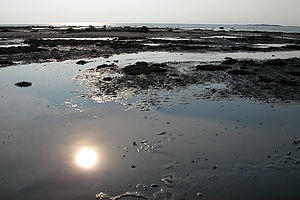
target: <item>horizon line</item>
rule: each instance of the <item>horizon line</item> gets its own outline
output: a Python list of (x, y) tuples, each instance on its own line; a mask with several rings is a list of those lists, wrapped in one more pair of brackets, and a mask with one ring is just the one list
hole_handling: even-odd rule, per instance
[(283, 26), (296, 27), (300, 27), (300, 25), (292, 24), (286, 24), (258, 23), (206, 23), (186, 22), (107, 22), (91, 21), (87, 22), (85, 21), (81, 21), (83, 22), (77, 21), (79, 22), (49, 22), (29, 23), (30, 22), (22, 23), (0, 23), (0, 25), (47, 25), (62, 24), (60, 25), (69, 24), (85, 24), (81, 26), (92, 25), (96, 23), (105, 25), (108, 24), (169, 24), (190, 25), (243, 25), (262, 26)]

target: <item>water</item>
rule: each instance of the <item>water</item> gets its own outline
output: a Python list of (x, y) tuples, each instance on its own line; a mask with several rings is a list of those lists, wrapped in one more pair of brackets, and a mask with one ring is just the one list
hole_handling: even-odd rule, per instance
[(0, 48), (3, 47), (7, 47), (5, 48), (12, 47), (17, 47), (28, 46), (30, 45), (24, 44), (24, 40), (22, 39), (16, 39), (4, 38), (0, 38)]
[(188, 53), (166, 52), (142, 52), (135, 54), (125, 54), (115, 55), (107, 59), (108, 61), (112, 62), (115, 60), (121, 60), (120, 65), (125, 66), (131, 64), (133, 64), (138, 61), (155, 62), (161, 63), (164, 62), (205, 62), (203, 63), (210, 62), (218, 62), (222, 61), (226, 57), (231, 57), (237, 59), (255, 59), (259, 60), (272, 59), (280, 58), (285, 59), (295, 57), (299, 57), (300, 51), (282, 51), (278, 52), (254, 52), (248, 53), (250, 52), (220, 53), (216, 52), (202, 53)]
[(43, 38), (43, 40), (86, 40), (99, 41), (97, 40), (101, 41), (112, 40), (117, 39), (119, 38), (113, 37), (99, 37), (97, 38)]
[[(101, 27), (105, 25), (114, 27), (117, 26), (131, 26), (135, 27), (146, 26), (154, 28), (154, 27), (163, 28), (170, 28), (193, 29), (199, 29), (197, 28), (208, 30), (213, 30), (217, 31), (222, 30), (230, 31), (228, 30), (245, 31), (256, 31), (277, 32), (300, 33), (300, 27), (298, 26), (271, 25), (265, 24), (179, 24), (157, 23), (119, 23), (87, 22), (83, 22), (81, 23), (60, 23), (38, 24), (4, 24), (0, 25), (1, 26), (59, 26), (63, 27), (66, 26), (83, 27), (87, 27), (90, 25), (97, 27)], [(220, 29), (221, 26), (225, 29)]]
[[(85, 70), (118, 58), (120, 66), (141, 61), (163, 62), (167, 61), (188, 62), (220, 60), (227, 56), (239, 58), (254, 58), (258, 59), (269, 58), (272, 53), (188, 54), (154, 52), (146, 53), (116, 55), (107, 59), (95, 59), (83, 66), (75, 65), (76, 61), (71, 61), (13, 66), (0, 69), (0, 199), (7, 199), (65, 199), (94, 199), (95, 195), (104, 192), (110, 196), (118, 196), (126, 193), (136, 195), (141, 194), (149, 198), (166, 196), (178, 199), (197, 199), (197, 193), (202, 193), (201, 199), (235, 198), (240, 199), (299, 199), (300, 157), (299, 150), (299, 134), (300, 124), (298, 119), (300, 108), (299, 104), (266, 104), (262, 102), (256, 103), (249, 100), (239, 99), (232, 101), (224, 100), (216, 101), (193, 99), (188, 92), (194, 88), (188, 88), (177, 94), (165, 93), (165, 97), (184, 98), (190, 99), (189, 103), (178, 103), (141, 113), (138, 109), (125, 110), (122, 104), (112, 101), (99, 103), (81, 96), (89, 90), (83, 82), (75, 78)], [(299, 56), (299, 52), (277, 52), (275, 57), (290, 57)], [(34, 84), (27, 88), (15, 87), (15, 83), (23, 80), (30, 81)], [(158, 185), (151, 188), (151, 184)], [(223, 87), (216, 85), (212, 87)]]

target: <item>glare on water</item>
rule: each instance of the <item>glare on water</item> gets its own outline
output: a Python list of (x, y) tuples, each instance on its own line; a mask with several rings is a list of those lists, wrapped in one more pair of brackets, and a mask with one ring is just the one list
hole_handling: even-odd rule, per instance
[(93, 149), (86, 147), (84, 147), (79, 150), (76, 155), (76, 162), (78, 165), (79, 166), (83, 168), (90, 168), (94, 166), (96, 164), (97, 160), (97, 153)]

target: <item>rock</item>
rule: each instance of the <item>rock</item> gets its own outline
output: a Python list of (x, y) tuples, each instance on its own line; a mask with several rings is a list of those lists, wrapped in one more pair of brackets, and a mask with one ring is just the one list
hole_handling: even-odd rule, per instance
[(202, 71), (220, 71), (225, 70), (225, 67), (217, 65), (200, 65), (196, 66), (196, 69)]
[(196, 194), (198, 197), (202, 197), (203, 195), (203, 194), (199, 192)]
[(136, 166), (132, 164), (130, 167), (132, 168), (136, 168)]
[(92, 51), (91, 49), (91, 54), (95, 54), (99, 52), (95, 49), (93, 49)]
[(113, 197), (111, 197), (110, 200), (114, 200), (129, 199), (147, 199), (144, 195), (137, 192), (124, 192), (126, 193)]
[(263, 76), (259, 76), (259, 81), (261, 82), (268, 83), (275, 82), (271, 79), (267, 78)]
[(159, 135), (161, 135), (159, 136), (167, 134), (167, 132), (163, 132), (156, 134)]
[(298, 145), (300, 143), (300, 139), (298, 140), (294, 140), (293, 143), (294, 145)]
[(6, 60), (0, 60), (0, 65), (13, 65), (14, 63), (14, 62)]
[(243, 67), (240, 67), (240, 69), (244, 70), (248, 70), (249, 68), (245, 66), (241, 66)]
[(253, 60), (251, 59), (249, 60), (241, 60), (240, 59), (239, 64), (249, 66), (256, 66), (260, 65)]
[(95, 195), (96, 200), (97, 199), (104, 200), (110, 200), (111, 198), (108, 194), (101, 192)]
[(158, 187), (158, 184), (153, 184), (155, 183), (151, 184), (151, 187), (154, 188)]
[(134, 65), (132, 65), (124, 67), (122, 70), (126, 75), (138, 75), (145, 74), (158, 73), (162, 73), (167, 72), (167, 70), (156, 64), (150, 65), (148, 63), (144, 62), (138, 62)]
[(166, 67), (168, 65), (164, 63), (155, 63), (153, 64), (152, 65), (152, 66), (157, 67)]
[(0, 32), (10, 32), (10, 29), (3, 27), (1, 27), (0, 30)]
[(214, 166), (211, 168), (216, 169), (218, 168), (218, 165), (212, 165)]
[(63, 58), (63, 57), (59, 55), (55, 55), (53, 58), (57, 60), (62, 60)]
[(49, 51), (48, 49), (40, 48), (39, 48), (36, 46), (22, 46), (20, 47), (10, 47), (0, 48), (0, 55), (6, 54), (10, 55), (13, 54), (26, 53), (41, 52), (45, 51)]
[(136, 62), (135, 65), (142, 66), (146, 66), (150, 65), (146, 62), (142, 61), (140, 62)]
[(112, 197), (105, 193), (101, 192), (101, 193), (95, 195), (95, 198), (101, 200), (112, 200), (129, 199), (147, 199), (144, 195), (137, 192), (126, 192), (123, 194), (116, 196)]
[(230, 58), (231, 57), (227, 57), (225, 58), (226, 60), (222, 62), (222, 64), (231, 65), (238, 63), (238, 60)]
[(293, 76), (300, 76), (300, 72), (285, 72)]
[(156, 200), (169, 200), (174, 199), (174, 195), (170, 190), (165, 188), (161, 188), (161, 190), (159, 192), (153, 193), (153, 198), (151, 199)]
[(84, 65), (88, 62), (87, 61), (81, 60), (75, 63), (78, 65)]
[(299, 68), (300, 68), (300, 64), (289, 64), (288, 66), (290, 67)]
[(168, 175), (164, 177), (160, 180), (168, 187), (173, 187), (177, 184), (175, 179), (174, 175)]
[(71, 33), (76, 31), (71, 27), (70, 27), (65, 31)]
[(112, 78), (110, 77), (105, 77), (101, 80), (106, 81), (112, 81)]
[(272, 66), (286, 66), (287, 64), (284, 60), (278, 59), (272, 59), (274, 60), (269, 60), (263, 63), (263, 65)]
[(97, 69), (101, 69), (110, 67), (114, 67), (117, 65), (113, 64), (104, 64), (97, 66)]
[(232, 71), (228, 71), (227, 73), (233, 75), (253, 75), (254, 73), (247, 70), (230, 70)]
[(149, 30), (150, 29), (146, 26), (142, 26), (141, 28), (137, 28), (138, 31), (141, 32), (148, 32)]
[(179, 77), (179, 75), (175, 73), (171, 74), (168, 76), (175, 77)]
[(28, 87), (32, 86), (32, 83), (31, 82), (21, 81), (23, 82), (19, 82), (15, 84), (16, 86), (21, 87)]
[(280, 81), (279, 82), (279, 83), (289, 86), (297, 86), (297, 82), (292, 80), (282, 80)]
[(107, 54), (103, 54), (102, 57), (104, 58), (108, 58), (112, 55)]

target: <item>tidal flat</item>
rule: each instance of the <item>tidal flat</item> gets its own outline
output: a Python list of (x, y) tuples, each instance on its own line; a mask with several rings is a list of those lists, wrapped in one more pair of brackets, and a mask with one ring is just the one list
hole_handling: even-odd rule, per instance
[(22, 198), (35, 200), (47, 198), (51, 200), (122, 199), (153, 199), (158, 200), (175, 199), (300, 199), (300, 133), (300, 33), (246, 31), (202, 30), (198, 29), (188, 30), (163, 28), (131, 27), (100, 28), (90, 27), (80, 29), (55, 27), (44, 27), (40, 30), (33, 27), (1, 27), (0, 35), (0, 198), (13, 200)]

